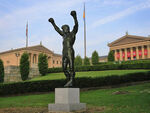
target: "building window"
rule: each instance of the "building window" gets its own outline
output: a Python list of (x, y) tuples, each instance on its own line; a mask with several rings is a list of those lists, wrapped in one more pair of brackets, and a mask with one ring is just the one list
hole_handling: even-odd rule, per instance
[(9, 62), (11, 61), (7, 61), (7, 64), (11, 63)]
[(57, 63), (58, 65), (58, 60)]
[(55, 64), (55, 60), (53, 60), (53, 64)]

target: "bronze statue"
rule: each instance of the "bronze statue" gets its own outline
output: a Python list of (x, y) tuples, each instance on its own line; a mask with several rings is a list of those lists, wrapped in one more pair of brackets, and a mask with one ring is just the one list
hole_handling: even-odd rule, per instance
[[(70, 13), (74, 19), (75, 24), (72, 31), (70, 33), (70, 29), (68, 25), (64, 25), (61, 27), (62, 29), (61, 31), (58, 26), (55, 23), (53, 18), (50, 18), (49, 21), (49, 23), (50, 21), (56, 31), (63, 37), (63, 48), (62, 55), (63, 53), (62, 61), (62, 65), (63, 71), (66, 77), (67, 81), (67, 83), (63, 86), (66, 87), (72, 87), (74, 82), (75, 75), (74, 66), (74, 51), (73, 46), (76, 38), (76, 34), (78, 31), (78, 23), (76, 13), (75, 11), (71, 11), (71, 13)], [(69, 65), (69, 70), (67, 70), (67, 66)]]

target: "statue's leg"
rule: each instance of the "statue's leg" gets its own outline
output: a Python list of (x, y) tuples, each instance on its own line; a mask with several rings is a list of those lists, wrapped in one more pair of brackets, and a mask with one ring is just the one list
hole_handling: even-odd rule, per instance
[(69, 67), (70, 75), (70, 79), (72, 82), (72, 86), (74, 83), (75, 77), (74, 64), (74, 51), (71, 51), (69, 55), (68, 54), (69, 63)]
[(75, 75), (74, 68), (74, 52), (75, 51), (71, 50), (67, 52), (69, 53), (68, 54), (67, 59), (68, 57), (67, 61), (69, 64), (69, 65), (70, 79), (65, 86), (66, 87), (73, 87), (74, 85), (74, 79)]
[(69, 60), (69, 66), (70, 76), (71, 78), (75, 78), (74, 63), (74, 61), (71, 57)]
[(63, 71), (66, 77), (67, 81), (71, 80), (70, 79), (70, 74), (68, 70), (67, 69), (68, 61), (67, 57), (63, 57), (62, 61), (62, 65)]

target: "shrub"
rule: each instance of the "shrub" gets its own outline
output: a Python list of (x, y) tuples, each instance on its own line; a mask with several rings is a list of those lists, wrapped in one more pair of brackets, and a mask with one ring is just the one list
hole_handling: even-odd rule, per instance
[(0, 58), (0, 83), (3, 83), (4, 81), (4, 67), (3, 62)]
[(20, 60), (20, 69), (21, 77), (23, 81), (28, 79), (29, 71), (29, 64), (30, 66), (29, 61), (29, 57), (28, 53), (23, 53)]
[[(65, 79), (62, 79), (58, 80), (52, 80), (34, 81), (27, 81), (23, 82), (11, 83), (0, 84), (0, 93), (1, 97), (3, 94), (4, 96), (6, 95), (21, 94), (26, 93), (43, 92), (54, 91), (55, 88), (61, 87), (66, 83)], [(140, 72), (138, 73), (131, 73), (120, 76), (118, 75), (106, 76), (91, 78), (93, 77), (88, 77), (76, 78), (75, 81), (75, 87), (83, 88), (96, 87), (107, 86), (116, 85), (124, 83), (128, 83), (132, 82), (143, 81), (150, 80), (150, 72)]]
[(85, 57), (84, 60), (84, 64), (85, 66), (90, 65), (90, 62), (88, 57)]
[(110, 50), (112, 51), (109, 51), (108, 57), (108, 61), (114, 61), (114, 51)]
[(56, 67), (58, 68), (49, 68), (47, 73), (56, 73), (63, 72), (63, 69), (60, 67)]
[[(121, 63), (123, 64), (115, 63), (117, 64), (115, 64), (111, 62), (111, 63), (102, 64), (90, 66), (91, 65), (77, 66), (76, 65), (75, 70), (76, 72), (87, 71), (95, 71), (110, 70), (118, 70), (133, 69), (150, 69), (150, 63), (146, 62), (148, 63), (140, 63), (126, 64)], [(48, 73), (53, 73), (62, 72), (62, 68), (49, 68), (48, 71)]]
[(82, 59), (80, 55), (77, 55), (74, 62), (75, 66), (81, 66), (82, 64)]
[(38, 65), (39, 71), (42, 76), (46, 75), (48, 71), (48, 60), (46, 54), (40, 53), (38, 59)]
[(94, 51), (92, 54), (92, 64), (94, 65), (98, 64), (99, 60), (99, 56), (97, 52), (98, 51)]

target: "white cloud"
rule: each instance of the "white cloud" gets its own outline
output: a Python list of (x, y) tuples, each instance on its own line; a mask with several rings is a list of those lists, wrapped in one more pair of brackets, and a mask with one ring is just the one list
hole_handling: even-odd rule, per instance
[(98, 20), (92, 24), (92, 28), (94, 28), (107, 23), (117, 20), (129, 15), (134, 13), (140, 10), (142, 10), (146, 8), (150, 8), (150, 1), (148, 0), (147, 2), (138, 4), (138, 5), (133, 6), (126, 9), (122, 11), (117, 13), (103, 18)]
[(80, 4), (84, 2), (85, 1), (87, 0), (67, 0), (59, 1), (57, 0), (55, 1), (41, 2), (30, 7), (23, 8), (21, 9), (14, 10), (14, 11), (7, 14), (1, 17), (0, 18), (0, 31), (5, 31), (9, 29), (15, 29), (17, 27), (21, 27), (23, 23), (25, 24), (28, 19), (30, 22), (34, 22), (36, 20), (40, 20), (40, 19), (48, 16), (48, 14), (51, 15), (56, 15), (68, 13), (68, 9), (70, 9), (74, 6), (78, 4)]

